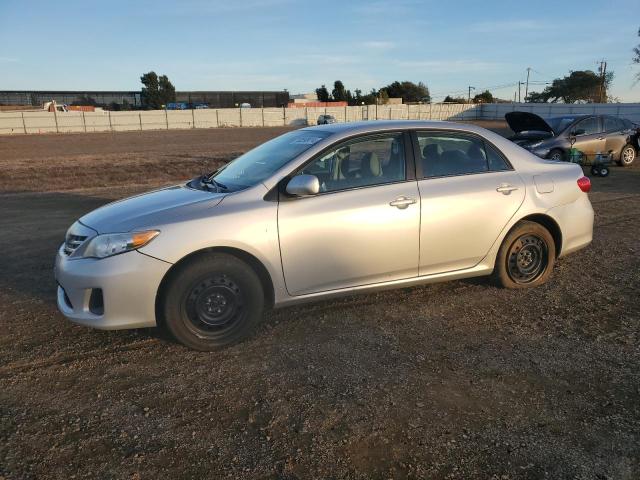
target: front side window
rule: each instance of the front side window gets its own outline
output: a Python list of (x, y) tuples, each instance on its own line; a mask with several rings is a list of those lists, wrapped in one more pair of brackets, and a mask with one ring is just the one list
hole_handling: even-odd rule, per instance
[(320, 141), (327, 137), (331, 133), (319, 131), (297, 130), (277, 137), (253, 149), (237, 158), (218, 171), (213, 177), (218, 184), (224, 186), (225, 191), (235, 191), (255, 185), (265, 180), (278, 170)]
[(598, 119), (595, 117), (590, 117), (577, 123), (573, 128), (573, 132), (575, 136), (588, 135), (596, 134), (600, 132)]
[(320, 181), (320, 192), (329, 192), (401, 181), (405, 179), (405, 155), (403, 137), (402, 133), (397, 133), (360, 138), (343, 143), (306, 165), (298, 174), (309, 174), (317, 176)]
[(493, 171), (510, 170), (510, 167), (504, 158), (492, 147), (478, 137), (470, 135), (444, 132), (418, 132), (417, 136), (421, 154), (422, 173), (424, 178), (469, 174)]

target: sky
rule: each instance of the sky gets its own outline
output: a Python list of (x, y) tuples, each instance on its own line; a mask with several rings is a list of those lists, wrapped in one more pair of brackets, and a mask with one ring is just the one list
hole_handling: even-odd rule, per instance
[(0, 90), (139, 90), (139, 75), (150, 70), (167, 75), (178, 90), (288, 90), (291, 94), (307, 92), (340, 78), (348, 89), (367, 92), (396, 80), (424, 81), (436, 102), (448, 94), (466, 96), (470, 84), (478, 92), (487, 88), (500, 98), (513, 99), (519, 81), (525, 81), (530, 66), (530, 90), (542, 90), (543, 83), (568, 74), (572, 70), (596, 69), (603, 58), (615, 75), (610, 94), (626, 102), (640, 102), (640, 83), (633, 83), (640, 66), (632, 64), (632, 48), (639, 43), (640, 0), (599, 1), (573, 0), (518, 2), (508, 1), (376, 0), (306, 1), (284, 0), (144, 0), (74, 1), (0, 0)]

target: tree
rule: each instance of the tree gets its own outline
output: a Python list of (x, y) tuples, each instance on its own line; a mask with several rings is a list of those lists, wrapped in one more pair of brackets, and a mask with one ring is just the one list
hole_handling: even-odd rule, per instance
[(474, 96), (473, 101), (473, 103), (494, 103), (494, 98), (490, 91), (486, 90)]
[(448, 95), (444, 98), (443, 102), (446, 103), (467, 103), (467, 101), (465, 98), (459, 97), (452, 97), (449, 95)]
[(529, 94), (526, 100), (533, 103), (547, 102), (556, 103), (559, 101), (566, 103), (573, 103), (581, 101), (591, 103), (600, 101), (607, 98), (607, 91), (613, 79), (614, 73), (610, 71), (603, 77), (590, 70), (583, 71), (571, 71), (569, 75), (562, 78), (555, 79), (551, 85), (545, 88), (544, 92), (533, 92)]
[[(633, 48), (634, 56), (632, 59), (633, 63), (640, 64), (640, 43), (635, 47)], [(636, 76), (638, 82), (640, 82), (640, 71)], [(640, 27), (638, 31), (638, 35), (640, 38)]]
[(384, 87), (380, 90), (385, 90), (390, 98), (402, 98), (405, 103), (414, 103), (421, 102), (430, 103), (431, 99), (428, 87), (423, 82), (419, 82), (418, 84), (408, 81), (404, 81), (400, 82), (396, 81)]
[(324, 83), (321, 87), (315, 90), (318, 100), (318, 101), (323, 102), (329, 102), (330, 100), (330, 96), (328, 91)]
[(142, 75), (140, 79), (143, 86), (141, 93), (141, 100), (142, 104), (145, 109), (159, 109), (171, 102), (175, 102), (176, 98), (176, 93), (175, 88), (166, 75), (158, 77), (156, 73), (152, 71)]
[(141, 91), (141, 100), (142, 106), (146, 109), (160, 109), (162, 104), (160, 99), (159, 86), (157, 74), (153, 71), (141, 75), (140, 81), (144, 85)]
[(388, 102), (390, 97), (386, 89), (382, 89), (378, 91), (377, 96), (377, 103), (381, 105), (389, 103)]
[(338, 80), (337, 79), (334, 83), (334, 88), (332, 91), (332, 96), (334, 101), (347, 101), (347, 92), (342, 81)]
[(159, 96), (162, 104), (166, 106), (169, 103), (176, 101), (176, 93), (175, 88), (166, 75), (159, 76)]

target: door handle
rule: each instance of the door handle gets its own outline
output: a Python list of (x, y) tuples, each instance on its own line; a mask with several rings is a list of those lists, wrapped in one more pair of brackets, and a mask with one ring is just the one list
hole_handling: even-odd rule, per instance
[(509, 184), (500, 184), (496, 189), (496, 191), (501, 193), (505, 195), (509, 195), (513, 191), (518, 190), (518, 187), (513, 186)]
[(396, 207), (400, 209), (406, 209), (409, 205), (417, 203), (416, 202), (415, 198), (410, 198), (402, 196), (400, 197), (399, 197), (395, 200), (389, 203), (390, 206)]

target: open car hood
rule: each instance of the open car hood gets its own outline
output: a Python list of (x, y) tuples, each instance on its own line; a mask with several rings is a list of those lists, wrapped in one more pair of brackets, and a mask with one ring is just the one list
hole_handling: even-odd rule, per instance
[(548, 132), (552, 135), (555, 135), (555, 133), (546, 121), (541, 117), (533, 113), (516, 111), (505, 114), (505, 119), (512, 130), (517, 134), (526, 131)]

